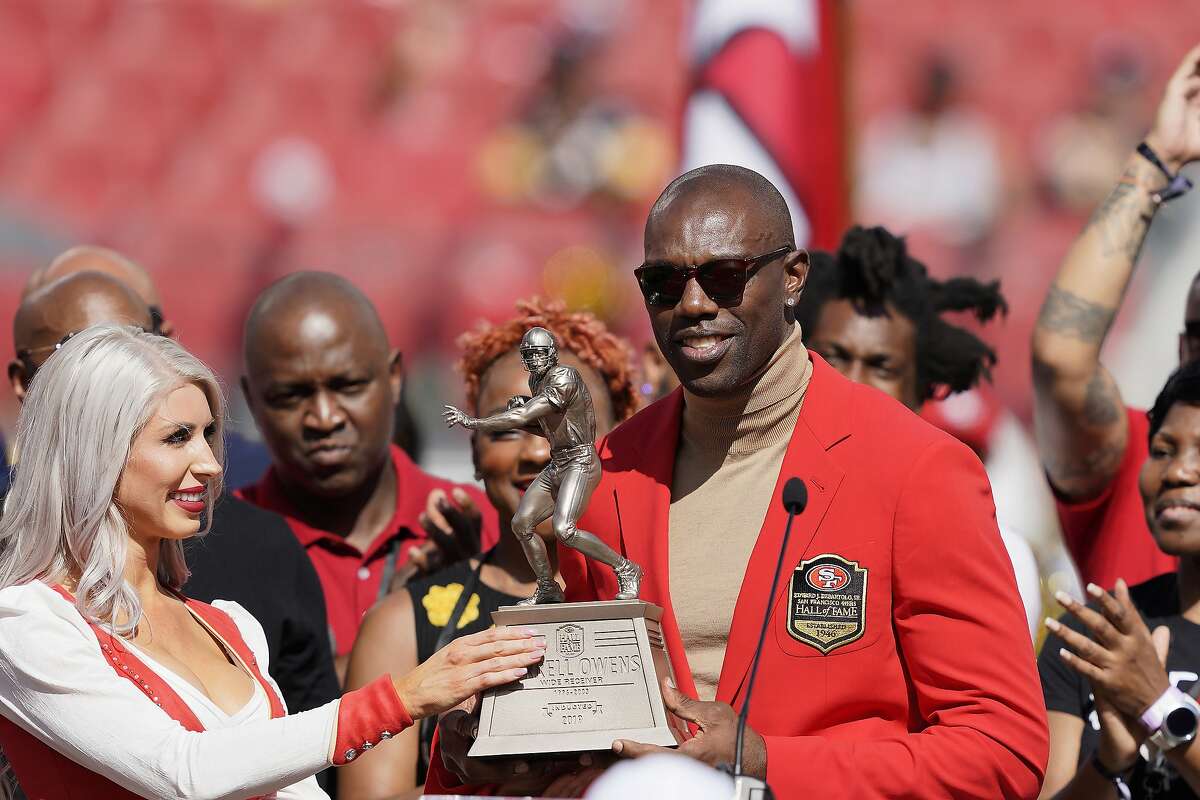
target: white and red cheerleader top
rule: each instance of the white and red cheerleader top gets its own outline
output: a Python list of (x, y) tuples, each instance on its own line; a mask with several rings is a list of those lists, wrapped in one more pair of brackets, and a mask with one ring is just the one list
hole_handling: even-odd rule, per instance
[(312, 776), (328, 766), (344, 764), (413, 723), (387, 675), (322, 707), (288, 716), (277, 688), (266, 673), (267, 647), (262, 627), (238, 604), (220, 600), (211, 605), (187, 599), (187, 608), (233, 653), (257, 683), (248, 706), (232, 715), (224, 714), (201, 694), (130, 644), (82, 618), (66, 590), (37, 581), (0, 590), (0, 743), (24, 792), (32, 800), (126, 800), (137, 797), (170, 798), (278, 798), (282, 800), (306, 800), (325, 797)]

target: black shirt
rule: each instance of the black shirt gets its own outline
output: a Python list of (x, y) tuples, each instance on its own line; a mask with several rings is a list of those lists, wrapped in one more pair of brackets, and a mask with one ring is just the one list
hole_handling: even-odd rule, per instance
[[(459, 616), (450, 640), (488, 629), (492, 626), (491, 613), (502, 606), (513, 605), (524, 598), (512, 596), (493, 589), (482, 582), (472, 580), (477, 568), (467, 560), (451, 565), (429, 576), (411, 581), (405, 587), (411, 598), (414, 614), (418, 664), (432, 657), (437, 648), (437, 642), (466, 586), (474, 582), (474, 587), (462, 612)], [(421, 725), (418, 764), (418, 784), (424, 782), (434, 725)], [(482, 556), (485, 562), (491, 556), (490, 552)]]
[(185, 542), (185, 556), (192, 573), (183, 591), (188, 596), (208, 603), (215, 599), (236, 601), (255, 617), (265, 631), (270, 656), (269, 673), (278, 684), (290, 714), (318, 707), (340, 696), (340, 688), (334, 667), (323, 594), (314, 566), (282, 517), (224, 493), (217, 501), (210, 533)]
[[(1171, 638), (1166, 665), (1171, 683), (1186, 692), (1200, 679), (1200, 626), (1186, 620), (1181, 616), (1176, 573), (1167, 573), (1130, 588), (1131, 598), (1151, 631), (1158, 626), (1169, 627)], [(1090, 760), (1099, 743), (1099, 724), (1089, 682), (1065, 665), (1058, 651), (1065, 645), (1060, 638), (1052, 634), (1047, 637), (1038, 660), (1040, 676), (1047, 710), (1067, 713), (1085, 720), (1079, 758), (1080, 768)], [(1134, 799), (1180, 800), (1198, 797), (1169, 763), (1160, 757), (1155, 763), (1146, 762), (1145, 756), (1149, 751), (1144, 748), (1127, 783)], [(1072, 616), (1066, 615), (1061, 621), (1069, 628), (1086, 633), (1085, 627)]]

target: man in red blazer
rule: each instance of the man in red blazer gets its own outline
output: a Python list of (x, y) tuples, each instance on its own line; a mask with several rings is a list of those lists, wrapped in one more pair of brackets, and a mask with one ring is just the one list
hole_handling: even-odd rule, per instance
[[(678, 749), (713, 766), (733, 762), (735, 722), (768, 599), (772, 615), (749, 714), (745, 764), (781, 797), (1036, 798), (1049, 750), (1045, 714), (1031, 645), (1010, 564), (997, 530), (991, 493), (983, 468), (970, 450), (879, 391), (850, 382), (802, 346), (791, 314), (807, 273), (807, 255), (794, 247), (787, 208), (770, 182), (742, 167), (714, 166), (687, 173), (672, 183), (652, 209), (646, 232), (646, 263), (638, 273), (656, 339), (683, 386), (615, 429), (600, 445), (605, 477), (580, 525), (646, 569), (641, 598), (664, 607), (663, 629), (678, 691), (664, 690), (668, 703), (696, 734)], [(460, 713), (442, 722), (443, 757), (435, 760), (427, 792), (486, 774), (462, 754), (472, 723)], [(563, 550), (559, 558), (569, 600), (611, 599), (617, 590), (610, 574)], [(795, 522), (785, 556), (785, 578), (776, 597), (767, 597), (786, 521), (779, 490), (794, 475), (808, 485), (809, 505)], [(715, 649), (695, 606), (710, 584), (720, 602), (705, 612), (728, 631)], [(768, 481), (745, 482), (745, 465), (777, 446)], [(613, 750), (633, 757), (656, 748), (618, 741)], [(708, 498), (701, 509), (687, 506), (692, 496)], [(722, 493), (742, 481), (735, 500)]]

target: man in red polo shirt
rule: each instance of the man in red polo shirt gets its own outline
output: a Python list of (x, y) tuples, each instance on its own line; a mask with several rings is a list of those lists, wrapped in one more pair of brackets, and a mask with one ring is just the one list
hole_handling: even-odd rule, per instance
[[(1164, 170), (1176, 176), (1183, 165), (1200, 158), (1200, 50), (1198, 46), (1187, 55), (1167, 86), (1153, 126), (1140, 148), (1129, 156), (1122, 177), (1069, 250), (1047, 294), (1032, 338), (1035, 431), (1039, 453), (1056, 498), (1064, 539), (1084, 581), (1111, 588), (1119, 577), (1132, 585), (1175, 569), (1176, 559), (1162, 552), (1148, 533), (1138, 486), (1139, 469), (1148, 457), (1148, 424), (1144, 410), (1127, 408), (1112, 377), (1099, 360), (1104, 341), (1128, 289), (1143, 240), (1171, 182)], [(1183, 328), (1178, 345), (1181, 363), (1200, 358), (1200, 280), (1194, 280), (1187, 297)]]
[(393, 576), (408, 560), (410, 548), (427, 537), (419, 520), (434, 489), (484, 510), (483, 545), (488, 548), (498, 537), (495, 515), (479, 490), (442, 480), (425, 473), (391, 442), (402, 379), (400, 351), (392, 350), (375, 307), (357, 288), (341, 277), (327, 273), (305, 272), (287, 276), (266, 289), (256, 301), (245, 324), (243, 389), (254, 417), (272, 456), (272, 466), (259, 482), (241, 491), (246, 500), (284, 515), (314, 563), (324, 591), (340, 679), (364, 613), (388, 590)]

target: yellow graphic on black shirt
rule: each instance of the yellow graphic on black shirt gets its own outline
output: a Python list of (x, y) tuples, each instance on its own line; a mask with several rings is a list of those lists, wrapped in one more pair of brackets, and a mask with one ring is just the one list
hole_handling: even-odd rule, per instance
[[(421, 601), (430, 623), (435, 626), (443, 626), (447, 624), (464, 588), (461, 583), (453, 582), (444, 586), (436, 585), (430, 587)], [(480, 596), (476, 593), (472, 593), (456, 625), (456, 629), (462, 629), (479, 618)]]

